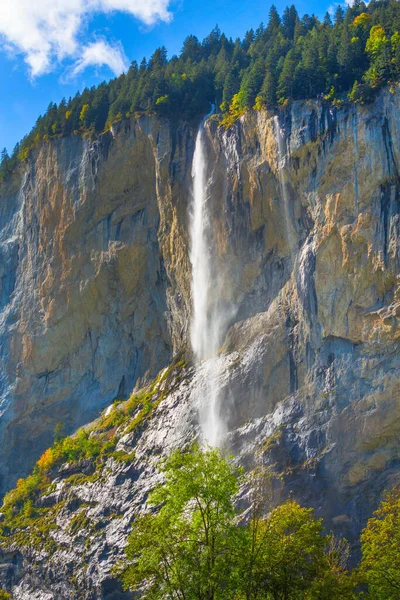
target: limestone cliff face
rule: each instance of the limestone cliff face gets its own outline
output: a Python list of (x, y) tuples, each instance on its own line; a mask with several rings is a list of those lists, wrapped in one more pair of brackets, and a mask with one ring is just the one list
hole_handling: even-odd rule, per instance
[(152, 378), (184, 341), (189, 303), (186, 227), (190, 166), (187, 146), (191, 139), (188, 131), (172, 131), (168, 126), (149, 119), (127, 123), (94, 144), (75, 136), (42, 146), (12, 180), (1, 188), (0, 219), (1, 311), (0, 320), (1, 400), (0, 469), (2, 491), (15, 483), (16, 478), (28, 470), (42, 450), (50, 444), (55, 424), (62, 420), (69, 432), (98, 415), (100, 410), (116, 397), (127, 397), (137, 381)]
[(238, 454), (249, 455), (279, 427), (279, 441), (264, 460), (278, 463), (287, 477), (288, 487), (327, 516), (339, 530), (354, 539), (384, 488), (389, 488), (400, 481), (398, 444), (400, 392), (399, 373), (400, 306), (399, 247), (399, 94), (386, 93), (371, 107), (336, 110), (311, 103), (299, 103), (277, 120), (260, 113), (246, 115), (233, 131), (226, 133), (209, 128), (210, 152), (216, 186), (221, 191), (215, 202), (216, 222), (221, 242), (219, 250), (237, 307), (236, 323), (229, 329), (220, 359), (225, 365), (223, 414), (229, 414), (230, 441)]
[[(217, 286), (230, 310), (230, 320), (219, 356), (220, 397), (228, 431), (226, 442), (244, 464), (250, 464), (256, 450), (285, 476), (286, 486), (304, 503), (315, 507), (334, 529), (354, 539), (385, 489), (400, 481), (400, 352), (399, 188), (400, 182), (400, 92), (384, 92), (372, 106), (334, 108), (315, 102), (297, 103), (277, 117), (266, 113), (248, 113), (227, 133), (211, 120), (205, 125)], [(1, 190), (0, 218), (1, 286), (1, 465), (4, 488), (27, 470), (49, 442), (56, 423), (63, 420), (70, 431), (91, 419), (114, 398), (128, 395), (132, 388), (146, 383), (181, 350), (187, 348), (191, 308), (188, 222), (195, 130), (146, 118), (122, 123), (94, 144), (76, 137), (60, 140), (39, 148), (28, 164)], [(132, 514), (154, 481), (154, 464), (161, 453), (196, 436), (197, 430), (193, 393), (207, 369), (207, 362), (198, 370), (188, 366), (162, 401), (142, 434), (122, 437), (118, 448), (136, 455), (129, 466), (109, 462), (103, 479), (71, 489), (61, 472), (56, 477), (57, 494), (47, 502), (75, 499), (60, 514), (56, 539), (63, 549), (50, 566), (47, 555), (14, 548), (4, 559), (16, 565), (7, 581), (16, 598), (112, 598), (116, 588), (110, 580), (110, 569), (122, 552)], [(90, 506), (90, 519), (103, 525), (89, 548), (86, 567), (72, 584), (68, 574), (79, 569), (79, 538), (68, 537), (68, 526), (80, 502)], [(65, 545), (75, 548), (66, 558)]]

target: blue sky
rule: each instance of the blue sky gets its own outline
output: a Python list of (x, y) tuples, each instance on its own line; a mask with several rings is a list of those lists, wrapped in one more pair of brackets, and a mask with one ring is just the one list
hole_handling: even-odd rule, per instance
[[(158, 46), (165, 45), (170, 56), (180, 51), (184, 38), (192, 33), (203, 39), (217, 23), (228, 36), (242, 37), (246, 30), (268, 20), (268, 13), (272, 2), (257, 0), (143, 0), (0, 0), (0, 148), (7, 147), (10, 152), (17, 141), (32, 128), (38, 116), (45, 111), (50, 101), (58, 102), (84, 88), (109, 79), (126, 68), (132, 60), (141, 60), (143, 56), (149, 57)], [(314, 13), (321, 17), (333, 2), (322, 0), (298, 0), (295, 4), (300, 14)], [(274, 2), (280, 12), (290, 3), (278, 0)]]

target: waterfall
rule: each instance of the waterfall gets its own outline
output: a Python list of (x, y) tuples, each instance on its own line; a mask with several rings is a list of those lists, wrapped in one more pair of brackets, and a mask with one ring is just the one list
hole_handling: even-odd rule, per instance
[(219, 391), (220, 365), (218, 350), (222, 342), (225, 331), (227, 316), (220, 301), (218, 275), (213, 254), (213, 240), (210, 210), (210, 181), (207, 180), (204, 138), (204, 124), (213, 111), (202, 120), (197, 136), (192, 168), (193, 194), (190, 216), (190, 259), (192, 267), (192, 291), (193, 311), (191, 327), (191, 343), (197, 367), (196, 383), (194, 387), (194, 400), (198, 408), (200, 425), (204, 442), (214, 446), (218, 444), (224, 429), (220, 413)]
[(288, 191), (288, 184), (289, 184), (286, 171), (287, 162), (288, 162), (287, 156), (285, 134), (285, 130), (280, 127), (278, 115), (273, 118), (275, 138), (277, 146), (278, 166), (279, 183), (281, 196), (283, 202), (285, 232), (290, 250), (296, 247), (296, 234), (293, 222), (292, 208), (289, 202), (291, 202)]
[(206, 163), (204, 147), (204, 124), (209, 115), (201, 123), (197, 136), (192, 168), (193, 196), (190, 230), (191, 247), (190, 252), (190, 258), (192, 266), (192, 285), (193, 315), (191, 327), (191, 342), (197, 363), (216, 355), (219, 345), (218, 325), (212, 300), (212, 263), (211, 250), (212, 236), (208, 202), (208, 196), (209, 184), (206, 180)]

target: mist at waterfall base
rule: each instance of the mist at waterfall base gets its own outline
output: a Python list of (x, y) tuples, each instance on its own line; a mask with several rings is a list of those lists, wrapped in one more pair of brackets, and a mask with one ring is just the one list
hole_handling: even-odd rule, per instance
[(218, 358), (218, 351), (223, 342), (228, 325), (233, 315), (233, 308), (223, 300), (223, 288), (224, 274), (219, 272), (211, 218), (212, 180), (207, 178), (207, 168), (204, 125), (212, 112), (202, 120), (197, 136), (192, 168), (193, 192), (190, 214), (190, 259), (192, 267), (192, 290), (193, 312), (191, 327), (191, 343), (196, 363), (196, 385), (194, 386), (193, 399), (198, 411), (199, 421), (203, 442), (213, 446), (219, 446), (226, 429), (226, 424), (221, 413), (221, 379), (223, 375), (222, 361)]

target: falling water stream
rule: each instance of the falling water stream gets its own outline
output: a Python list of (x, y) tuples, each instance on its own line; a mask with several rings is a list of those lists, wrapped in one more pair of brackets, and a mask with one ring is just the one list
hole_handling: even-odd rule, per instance
[(274, 125), (274, 130), (277, 147), (278, 167), (279, 182), (281, 199), (283, 203), (285, 222), (285, 232), (289, 248), (292, 249), (296, 246), (296, 235), (293, 223), (293, 217), (291, 213), (291, 208), (288, 187), (289, 182), (288, 181), (286, 169), (288, 160), (285, 137), (285, 131), (280, 126), (278, 116), (275, 116), (273, 121)]
[(211, 115), (207, 115), (200, 126), (197, 136), (192, 168), (193, 190), (193, 196), (190, 233), (191, 241), (190, 258), (192, 266), (192, 283), (193, 315), (191, 327), (191, 343), (197, 362), (214, 357), (218, 349), (218, 337), (211, 299), (212, 293), (211, 252), (211, 242), (212, 236), (208, 200), (209, 184), (206, 178), (206, 163), (204, 143), (204, 126), (206, 119)]
[(219, 444), (224, 429), (220, 411), (219, 393), (220, 365), (218, 350), (225, 332), (226, 316), (221, 306), (218, 290), (218, 274), (216, 270), (210, 209), (210, 189), (211, 183), (207, 178), (207, 169), (204, 124), (213, 111), (202, 120), (197, 136), (192, 168), (193, 192), (190, 219), (190, 257), (192, 268), (192, 288), (193, 314), (191, 326), (191, 343), (197, 367), (197, 381), (194, 387), (195, 402), (198, 408), (200, 426), (204, 442), (214, 446)]

